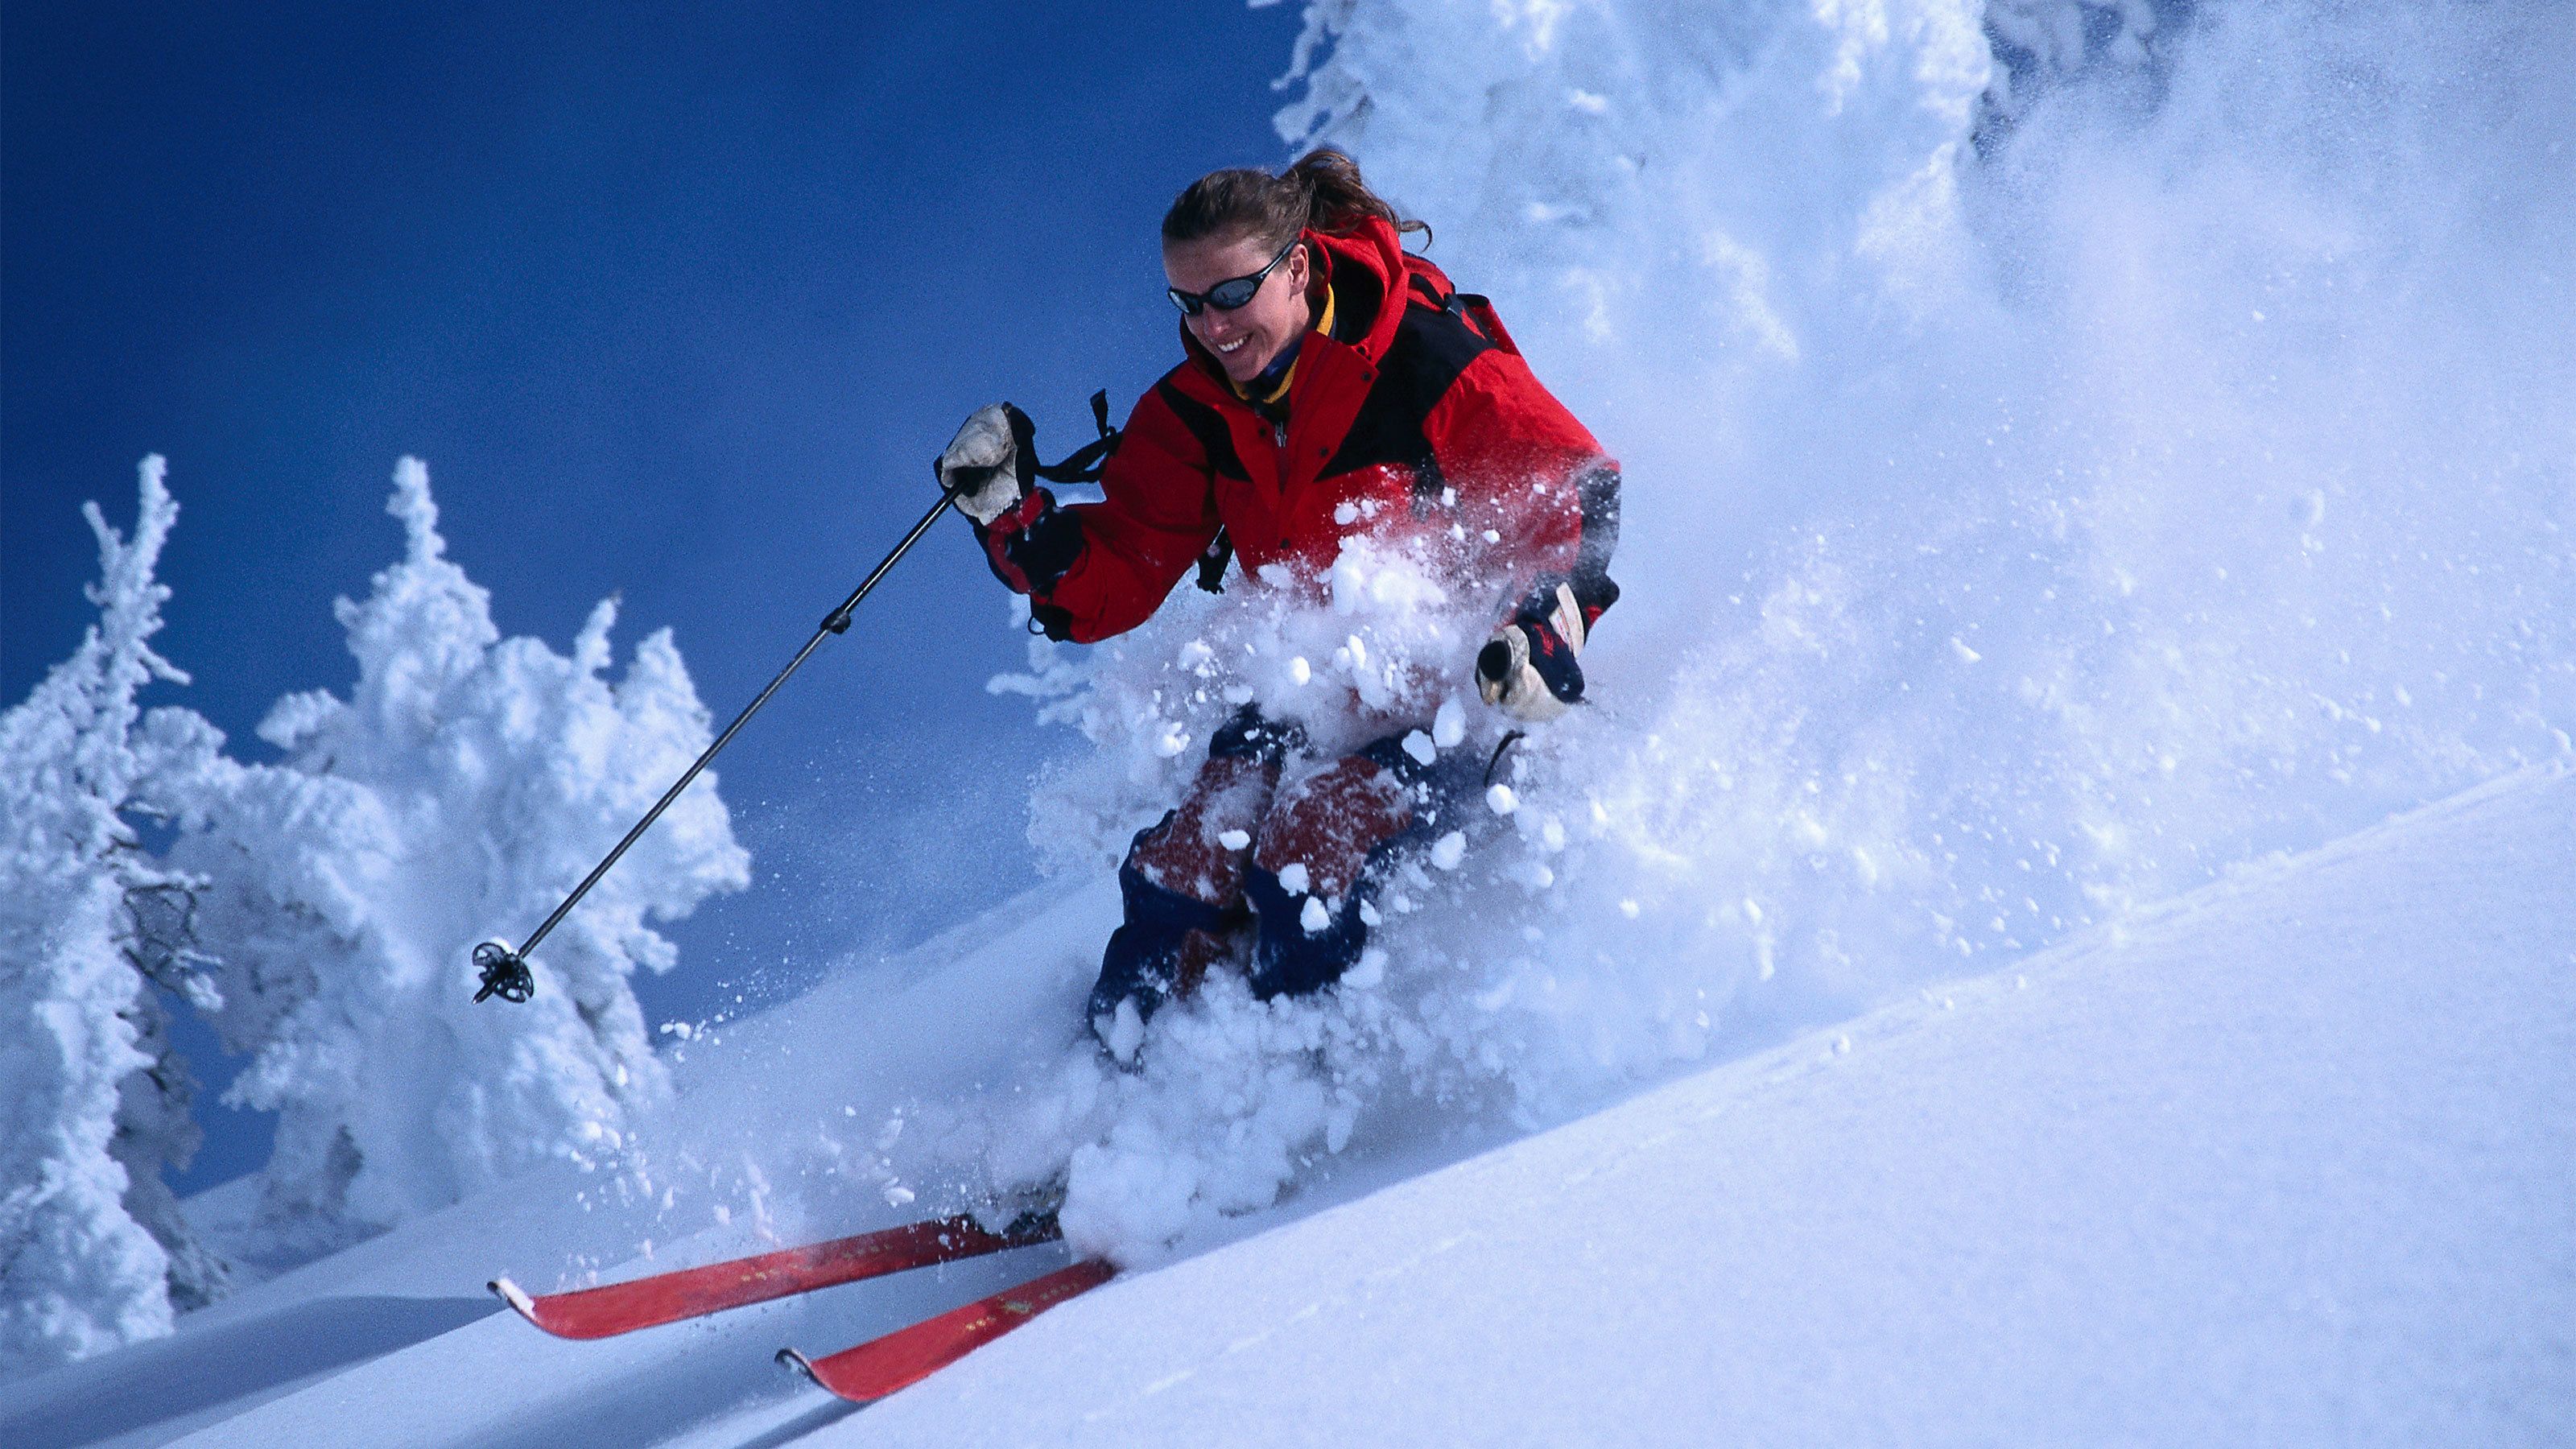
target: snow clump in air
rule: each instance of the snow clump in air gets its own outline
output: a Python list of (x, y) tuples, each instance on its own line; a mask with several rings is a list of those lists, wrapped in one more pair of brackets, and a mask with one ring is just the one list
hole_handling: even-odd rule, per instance
[(1439, 224), (1444, 267), (1497, 302), (1539, 371), (1626, 465), (1620, 604), (1584, 656), (1597, 705), (1544, 732), (1569, 851), (1545, 862), (1565, 915), (1488, 1037), (1522, 1108), (1545, 1120), (1703, 1048), (1701, 1020), (1822, 1019), (1934, 975), (1999, 963), (2193, 886), (2261, 853), (2315, 843), (2566, 749), (2576, 698), (2575, 476), (2563, 400), (2576, 386), (2575, 215), (2564, 14), (2403, 6), (2168, 7), (1916, 0), (1872, 9), (1776, 3), (1685, 14), (1633, 7), (1310, 6), (1289, 130), (1349, 147), (1388, 195)]

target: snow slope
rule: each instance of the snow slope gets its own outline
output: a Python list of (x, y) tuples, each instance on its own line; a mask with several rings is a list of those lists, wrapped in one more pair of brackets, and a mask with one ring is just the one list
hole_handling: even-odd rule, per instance
[[(1693, 1076), (1568, 1125), (1321, 1211), (1301, 1199), (1242, 1226), (1274, 1229), (1096, 1291), (897, 1399), (857, 1413), (783, 1377), (767, 1360), (780, 1343), (827, 1347), (974, 1295), (1056, 1259), (1045, 1249), (597, 1344), (554, 1343), (476, 1297), (492, 1267), (616, 1241), (617, 1213), (582, 1213), (544, 1182), (467, 1203), (186, 1320), (176, 1337), (0, 1390), (0, 1438), (14, 1446), (87, 1443), (486, 1445), (874, 1443), (1449, 1442), (2562, 1442), (2576, 1427), (2576, 775), (2536, 768), (2304, 855), (2262, 863), (2138, 920)], [(962, 1030), (988, 1044), (1049, 1027), (996, 990), (1046, 997), (1048, 967), (1006, 984), (996, 963), (1045, 957), (1011, 936), (941, 943), (957, 962), (851, 1019), (857, 1057), (882, 1046), (895, 1076), (954, 1050), (901, 1043), (984, 1002)], [(1030, 928), (1058, 932), (1108, 903), (1076, 892)], [(766, 1024), (853, 1006), (828, 990)], [(752, 1038), (725, 1065), (769, 1054)]]
[(1949, 986), (1248, 1242), (1098, 1292), (826, 1436), (821, 1443), (2145, 1443), (2568, 1443), (2576, 1423), (2576, 778), (2529, 773), (2184, 898), (2127, 932), (2049, 951), (2021, 968)]

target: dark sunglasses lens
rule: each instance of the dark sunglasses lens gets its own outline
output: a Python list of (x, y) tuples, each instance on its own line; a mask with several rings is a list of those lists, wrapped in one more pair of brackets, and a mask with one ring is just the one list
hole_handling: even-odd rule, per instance
[(1167, 288), (1167, 294), (1178, 309), (1188, 316), (1198, 316), (1203, 308), (1211, 306), (1222, 311), (1233, 311), (1248, 303), (1258, 291), (1259, 283), (1251, 278), (1234, 278), (1220, 283), (1203, 294), (1191, 294), (1176, 288)]
[(1175, 287), (1167, 287), (1167, 295), (1185, 315), (1197, 316), (1205, 306), (1223, 311), (1235, 310), (1251, 302), (1268, 275), (1289, 252), (1284, 247), (1259, 273), (1220, 281), (1202, 294), (1191, 294)]

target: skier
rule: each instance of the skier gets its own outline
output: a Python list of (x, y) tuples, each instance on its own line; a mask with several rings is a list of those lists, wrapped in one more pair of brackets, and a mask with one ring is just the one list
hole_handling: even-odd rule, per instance
[[(1484, 298), (1458, 293), (1438, 266), (1401, 248), (1401, 234), (1429, 230), (1371, 192), (1349, 156), (1323, 148), (1276, 175), (1253, 169), (1216, 170), (1185, 188), (1162, 219), (1162, 256), (1186, 357), (1138, 401), (1101, 470), (1102, 502), (1064, 506), (1038, 486), (1028, 418), (1006, 403), (978, 410), (937, 462), (998, 578), (1029, 598), (1033, 625), (1055, 639), (1092, 643), (1143, 623), (1194, 565), (1213, 590), (1232, 552), (1250, 579), (1316, 580), (1355, 531), (1442, 548), (1459, 595), (1504, 601), (1471, 670), (1481, 699), (1524, 722), (1556, 717), (1584, 693), (1578, 658), (1593, 625), (1620, 592), (1605, 571), (1618, 531), (1617, 465), (1533, 375)], [(1119, 1061), (1131, 1061), (1146, 1018), (1250, 938), (1249, 985), (1262, 998), (1321, 990), (1360, 958), (1376, 891), (1401, 851), (1475, 784), (1484, 761), (1404, 745), (1429, 720), (1395, 719), (1375, 742), (1317, 759), (1305, 723), (1245, 707), (1216, 734), (1186, 798), (1133, 841), (1120, 873), (1124, 910), (1090, 1001), (1092, 1026)]]

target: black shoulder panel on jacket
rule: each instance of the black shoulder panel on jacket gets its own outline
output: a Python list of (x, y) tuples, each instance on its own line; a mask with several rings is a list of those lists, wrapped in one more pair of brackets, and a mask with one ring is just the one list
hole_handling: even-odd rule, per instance
[(1372, 388), (1323, 473), (1329, 476), (1388, 462), (1416, 469), (1425, 480), (1437, 479), (1425, 426), (1428, 415), (1475, 358), (1493, 347), (1453, 313), (1425, 305), (1407, 305)]
[(1214, 408), (1189, 397), (1167, 378), (1156, 383), (1155, 394), (1199, 443), (1211, 469), (1216, 475), (1239, 481), (1248, 481), (1248, 472), (1236, 452), (1225, 420)]

